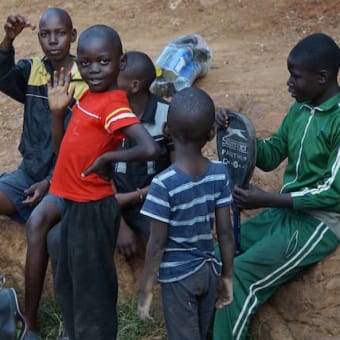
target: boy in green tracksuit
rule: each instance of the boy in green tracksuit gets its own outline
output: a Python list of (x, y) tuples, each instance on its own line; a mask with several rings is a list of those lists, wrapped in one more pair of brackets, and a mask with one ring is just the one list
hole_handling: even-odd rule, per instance
[[(268, 207), (263, 212), (243, 223), (241, 227), (241, 246), (243, 253), (234, 260), (234, 299), (232, 305), (216, 311), (214, 326), (214, 340), (245, 339), (250, 317), (275, 291), (279, 286), (293, 277), (302, 269), (308, 265), (319, 262), (339, 246), (340, 232), (340, 92), (337, 80), (340, 62), (340, 49), (328, 35), (317, 33), (304, 38), (293, 48), (288, 57), (288, 68), (290, 75), (287, 82), (288, 90), (296, 101), (291, 107), (278, 130), (270, 138), (257, 140), (257, 166), (266, 172), (276, 168), (283, 160), (288, 159), (288, 163), (284, 173), (283, 186), (280, 193), (270, 193), (255, 187), (246, 190), (236, 187), (233, 195), (235, 203), (241, 208), (246, 209)], [(227, 126), (226, 116), (221, 113), (216, 118), (218, 123)]]

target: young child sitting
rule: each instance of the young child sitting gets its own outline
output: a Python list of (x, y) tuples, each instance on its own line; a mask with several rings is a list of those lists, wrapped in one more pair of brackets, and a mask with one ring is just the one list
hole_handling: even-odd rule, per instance
[[(140, 162), (119, 162), (114, 164), (114, 173), (113, 178), (117, 193), (116, 198), (121, 209), (121, 220), (119, 233), (117, 243), (117, 250), (129, 259), (136, 251), (136, 236), (142, 236), (147, 240), (150, 230), (150, 218), (140, 213), (140, 211), (152, 179), (156, 174), (168, 167), (171, 163), (171, 158), (173, 154), (173, 146), (170, 140), (164, 136), (163, 131), (167, 119), (168, 107), (169, 105), (167, 101), (149, 91), (150, 86), (156, 76), (155, 68), (153, 63), (149, 56), (142, 52), (136, 51), (130, 51), (126, 53), (127, 61), (124, 67), (120, 72), (118, 78), (118, 87), (126, 91), (128, 95), (130, 106), (132, 110), (140, 120), (143, 125), (160, 147), (160, 157), (154, 161)], [(135, 145), (134, 141), (126, 137), (119, 148), (122, 150), (128, 149)]]
[[(116, 303), (117, 299), (117, 279), (113, 257), (119, 225), (119, 211), (110, 180), (112, 175), (111, 166), (113, 162), (138, 160), (142, 161), (158, 157), (159, 151), (157, 145), (130, 109), (126, 92), (117, 88), (117, 76), (126, 59), (122, 54), (122, 45), (119, 35), (113, 28), (103, 25), (94, 25), (82, 32), (79, 38), (77, 50), (77, 62), (80, 73), (89, 88), (73, 107), (71, 119), (64, 136), (64, 113), (73, 93), (73, 89), (69, 87), (70, 75), (65, 76), (64, 71), (55, 72), (53, 84), (49, 93), (49, 103), (53, 116), (52, 122), (53, 140), (58, 157), (49, 192), (65, 199), (65, 212), (61, 220), (60, 253), (55, 274), (55, 289), (56, 299), (61, 308), (66, 329), (71, 339), (94, 340), (116, 339), (117, 327)], [(136, 140), (136, 145), (129, 150), (117, 151), (118, 147), (125, 135)]]
[[(147, 246), (145, 263), (138, 306), (139, 316), (143, 319), (150, 318), (149, 311), (152, 299), (152, 291), (155, 275), (158, 270), (158, 280), (161, 284), (162, 303), (169, 340), (179, 340), (206, 339), (215, 304), (218, 309), (232, 302), (233, 296), (231, 283), (233, 268), (233, 234), (230, 216), (230, 207), (232, 199), (227, 170), (223, 163), (209, 160), (202, 155), (202, 147), (214, 137), (215, 110), (213, 101), (205, 92), (197, 88), (189, 88), (176, 93), (170, 104), (168, 116), (168, 128), (174, 143), (176, 153), (174, 164), (153, 179), (145, 202), (141, 212), (151, 218), (151, 232)], [(222, 265), (214, 255), (214, 245), (213, 230), (215, 222), (218, 241), (220, 246)]]

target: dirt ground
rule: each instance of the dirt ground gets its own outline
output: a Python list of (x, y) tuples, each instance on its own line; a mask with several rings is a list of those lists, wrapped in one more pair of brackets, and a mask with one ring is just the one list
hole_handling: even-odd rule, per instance
[[(46, 1), (35, 0), (1, 0), (1, 13), (0, 20), (4, 22), (8, 14), (19, 13), (26, 16), (34, 23), (38, 23), (40, 14), (49, 6), (56, 6), (64, 8), (69, 11), (79, 32), (91, 24), (100, 23), (111, 25), (120, 33), (125, 50), (141, 50), (148, 53), (154, 61), (168, 41), (183, 34), (196, 33), (201, 34), (212, 50), (213, 55), (211, 67), (206, 77), (198, 81), (196, 85), (206, 90), (213, 98), (217, 107), (226, 106), (246, 113), (252, 120), (259, 136), (267, 136), (277, 128), (292, 101), (287, 91), (286, 82), (288, 75), (286, 67), (286, 59), (290, 50), (299, 39), (310, 33), (320, 31), (328, 33), (340, 44), (340, 29), (338, 25), (340, 17), (340, 0), (157, 0), (132, 1), (102, 0)], [(20, 159), (17, 149), (22, 125), (22, 106), (0, 93), (0, 172), (14, 170)], [(17, 57), (27, 57), (41, 54), (35, 31), (27, 30), (22, 32), (15, 42)], [(269, 190), (277, 190), (281, 185), (282, 165), (277, 171), (265, 175), (259, 171), (254, 172), (253, 182)], [(216, 158), (215, 142), (211, 142), (206, 149), (207, 156)]]
[[(69, 11), (79, 32), (91, 24), (102, 23), (114, 26), (121, 35), (125, 50), (143, 50), (155, 60), (168, 41), (183, 34), (196, 33), (201, 34), (213, 51), (212, 64), (206, 77), (199, 80), (196, 84), (206, 90), (215, 101), (217, 107), (224, 106), (245, 112), (252, 120), (257, 130), (258, 135), (264, 136), (269, 134), (277, 128), (284, 114), (292, 101), (286, 89), (286, 81), (288, 74), (286, 68), (286, 58), (293, 45), (301, 38), (307, 34), (318, 31), (322, 31), (331, 35), (336, 41), (340, 42), (340, 30), (337, 25), (340, 17), (340, 2), (336, 0), (165, 0), (124, 1), (106, 0), (43, 1), (1, 0), (1, 21), (5, 21), (7, 14), (18, 13), (25, 15), (34, 23), (38, 23), (40, 14), (49, 6), (59, 6)], [(17, 147), (21, 132), (22, 116), (22, 106), (0, 93), (0, 172), (14, 169), (20, 160)], [(15, 43), (18, 58), (41, 54), (35, 31), (24, 30)], [(261, 173), (255, 172), (254, 181), (275, 190), (280, 184), (280, 171), (266, 176), (265, 182)], [(216, 159), (215, 146), (214, 142), (207, 147), (207, 154)]]

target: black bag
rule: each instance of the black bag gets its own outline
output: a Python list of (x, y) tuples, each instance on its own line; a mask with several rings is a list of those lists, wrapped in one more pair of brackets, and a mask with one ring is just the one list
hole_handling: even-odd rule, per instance
[[(27, 331), (27, 326), (24, 317), (21, 312), (18, 301), (16, 292), (14, 288), (4, 288), (5, 278), (0, 274), (0, 340), (12, 340), (23, 339)], [(19, 336), (17, 334), (17, 329), (19, 329), (21, 328)]]

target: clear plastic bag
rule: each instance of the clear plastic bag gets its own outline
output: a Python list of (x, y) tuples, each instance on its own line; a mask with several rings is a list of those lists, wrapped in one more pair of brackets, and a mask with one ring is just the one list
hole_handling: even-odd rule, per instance
[(155, 80), (152, 84), (150, 90), (155, 93), (161, 96), (168, 97), (172, 96), (174, 93), (192, 85), (196, 79), (205, 76), (208, 72), (211, 62), (212, 52), (202, 37), (198, 34), (190, 34), (181, 36), (169, 42), (165, 47), (155, 62), (157, 76)]

